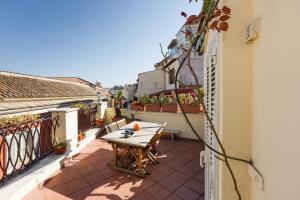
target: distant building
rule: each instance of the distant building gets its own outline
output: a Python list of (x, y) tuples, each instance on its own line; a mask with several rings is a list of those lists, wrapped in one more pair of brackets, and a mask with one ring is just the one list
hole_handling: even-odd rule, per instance
[(0, 71), (0, 115), (5, 114), (16, 113), (30, 111), (47, 109), (59, 107), (65, 107), (70, 105), (76, 102), (82, 102), (80, 101), (91, 102), (98, 100), (97, 91), (101, 98), (107, 98), (107, 92), (103, 90), (98, 89), (85, 84), (80, 83), (76, 83), (73, 81), (58, 80), (51, 78), (47, 78), (16, 73)]
[[(141, 73), (138, 76), (138, 84), (137, 95), (140, 96), (145, 93), (149, 94), (158, 92), (166, 90), (170, 90), (175, 89), (175, 75), (178, 69), (180, 63), (186, 54), (183, 52), (182, 47), (186, 49), (190, 48), (190, 43), (186, 38), (184, 32), (191, 29), (194, 34), (197, 29), (197, 25), (191, 25), (189, 26), (185, 24), (181, 28), (176, 35), (176, 39), (173, 39), (168, 46), (169, 53), (168, 57), (159, 62), (154, 65), (155, 70)], [(191, 57), (191, 65), (195, 72), (199, 81), (200, 85), (203, 86), (204, 80), (204, 69), (203, 67), (204, 63), (203, 56), (199, 56), (197, 53), (193, 53)], [(192, 75), (188, 66), (184, 64), (180, 71), (178, 79), (187, 87), (196, 85), (196, 83)], [(167, 70), (168, 72), (164, 71)]]
[(125, 85), (122, 91), (122, 94), (125, 99), (125, 101), (130, 102), (136, 94), (137, 88), (137, 84), (125, 84)]
[(97, 94), (98, 91), (105, 94), (106, 96), (110, 96), (111, 95), (109, 90), (102, 87), (102, 84), (98, 81), (94, 82), (96, 83), (94, 84), (91, 82), (86, 80), (79, 77), (48, 77), (46, 78), (52, 79), (66, 81), (80, 84), (88, 86), (95, 89)]

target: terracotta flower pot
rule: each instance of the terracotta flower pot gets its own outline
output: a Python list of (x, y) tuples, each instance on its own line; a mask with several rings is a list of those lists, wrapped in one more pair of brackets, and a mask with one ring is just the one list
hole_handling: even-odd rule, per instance
[(54, 151), (56, 155), (61, 155), (65, 153), (66, 151), (66, 144), (63, 145), (62, 143), (61, 146), (56, 146), (54, 147)]
[(85, 135), (83, 134), (78, 134), (78, 141), (82, 141), (85, 137)]
[(184, 112), (189, 113), (194, 113), (199, 114), (197, 113), (202, 113), (203, 111), (202, 105), (198, 104), (200, 105), (182, 105), (182, 108)]
[(98, 128), (102, 128), (104, 126), (105, 122), (105, 120), (103, 119), (96, 119), (95, 122), (96, 120), (96, 125)]
[(163, 104), (162, 107), (162, 112), (168, 112), (177, 113), (179, 109), (179, 108), (178, 104)]
[(131, 110), (142, 111), (144, 111), (144, 105), (140, 104), (131, 104)]
[(145, 110), (151, 112), (160, 112), (161, 111), (161, 107), (160, 104), (146, 104), (145, 106)]

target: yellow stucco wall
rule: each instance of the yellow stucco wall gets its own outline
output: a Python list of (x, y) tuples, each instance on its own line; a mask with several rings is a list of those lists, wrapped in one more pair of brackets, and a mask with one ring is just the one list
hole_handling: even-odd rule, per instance
[(259, 200), (281, 200), (283, 199), (296, 200), (300, 199), (300, 175), (299, 171), (300, 167), (300, 131), (298, 126), (299, 122), (300, 102), (300, 64), (299, 60), (300, 48), (300, 42), (299, 37), (300, 33), (299, 20), (300, 17), (298, 9), (300, 6), (300, 1), (292, 0), (282, 1), (262, 0), (252, 0), (252, 17), (261, 17), (261, 28), (260, 37), (251, 44), (252, 48), (252, 109), (253, 115), (252, 119), (253, 123), (252, 134), (252, 156), (257, 166), (263, 174), (265, 179), (265, 191), (260, 191), (256, 184), (252, 183), (252, 199)]
[[(220, 2), (228, 6), (232, 9), (231, 21), (229, 21), (230, 25), (228, 32), (220, 34), (220, 38), (217, 59), (218, 66), (219, 90), (219, 134), (226, 149), (228, 154), (237, 157), (248, 159), (251, 157), (251, 117), (252, 113), (251, 106), (251, 56), (250, 47), (244, 41), (244, 29), (249, 21), (250, 9), (250, 2), (246, 0), (242, 1), (232, 1)], [(219, 162), (219, 170), (218, 193), (219, 199), (228, 200), (232, 200), (237, 199), (232, 180), (226, 167), (223, 162)], [(244, 200), (251, 200), (251, 195), (250, 178), (247, 173), (248, 165), (234, 161), (230, 161), (232, 167), (237, 178), (238, 186)]]
[(137, 95), (140, 96), (144, 95), (145, 93), (148, 94), (157, 92), (165, 90), (165, 72), (162, 70), (154, 70), (152, 71), (144, 72), (140, 74), (139, 75), (138, 87), (137, 91)]
[[(130, 112), (135, 114), (135, 118), (140, 119), (143, 121), (154, 122), (163, 124), (163, 123), (167, 122), (167, 129), (177, 130), (181, 131), (179, 136), (183, 138), (196, 139), (196, 136), (194, 136), (192, 131), (185, 120), (182, 114), (177, 113), (153, 112), (142, 112), (128, 111), (127, 109), (123, 109), (121, 114), (130, 117)], [(204, 115), (202, 114), (187, 114), (191, 122), (195, 128), (198, 132), (199, 136), (204, 139)], [(105, 115), (107, 120), (107, 123), (111, 123), (112, 116), (116, 115), (114, 109), (108, 108)]]
[[(300, 88), (300, 71), (299, 62), (297, 57), (300, 52), (300, 29), (298, 25), (300, 1), (249, 0), (237, 1), (224, 0), (220, 3), (229, 6), (232, 10), (232, 17), (229, 21), (230, 25), (229, 31), (221, 34), (218, 61), (220, 73), (219, 80), (220, 97), (219, 102), (219, 133), (229, 154), (244, 158), (252, 158), (256, 167), (262, 172), (265, 182), (264, 191), (250, 178), (246, 165), (233, 161), (231, 162), (235, 172), (240, 190), (244, 199), (261, 200), (280, 200), (284, 199), (295, 200), (300, 199), (300, 194), (298, 190), (300, 181), (300, 175), (298, 171), (300, 167), (300, 149), (299, 145), (300, 137), (298, 125), (298, 120), (300, 96), (298, 92)], [(219, 199), (229, 200), (236, 199), (231, 178), (229, 177), (227, 168), (221, 164), (219, 168)], [(244, 35), (246, 26), (256, 17), (260, 17), (260, 36), (250, 44), (245, 44)]]

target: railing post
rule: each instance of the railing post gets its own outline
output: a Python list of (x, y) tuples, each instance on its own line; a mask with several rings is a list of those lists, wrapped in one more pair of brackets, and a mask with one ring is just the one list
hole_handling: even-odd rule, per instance
[(5, 173), (4, 169), (6, 165), (5, 152), (5, 145), (4, 138), (1, 134), (0, 137), (0, 166), (1, 164), (0, 171), (0, 180), (4, 177)]
[(97, 108), (96, 119), (104, 119), (105, 117), (105, 111), (107, 107), (107, 102), (102, 102), (100, 103), (96, 103)]
[(78, 109), (76, 108), (63, 108), (59, 109), (50, 110), (48, 111), (52, 113), (52, 117), (59, 116), (58, 122), (59, 126), (56, 128), (55, 139), (56, 143), (65, 142), (67, 143), (67, 151), (71, 151), (75, 149), (77, 145), (78, 139)]

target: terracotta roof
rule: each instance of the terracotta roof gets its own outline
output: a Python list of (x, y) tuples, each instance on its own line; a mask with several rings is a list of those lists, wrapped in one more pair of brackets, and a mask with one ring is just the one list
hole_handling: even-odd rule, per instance
[(82, 84), (91, 86), (94, 84), (90, 82), (78, 77), (49, 77), (47, 78), (53, 79), (66, 81)]
[(27, 99), (32, 98), (36, 99), (43, 98), (50, 98), (75, 97), (92, 96), (96, 96), (96, 91), (92, 88), (88, 86), (85, 86), (81, 84), (73, 83), (65, 81), (54, 80), (52, 79), (20, 74), (13, 73), (7, 72), (0, 72), (0, 100), (13, 99)]

